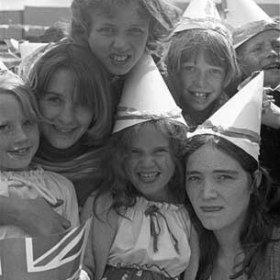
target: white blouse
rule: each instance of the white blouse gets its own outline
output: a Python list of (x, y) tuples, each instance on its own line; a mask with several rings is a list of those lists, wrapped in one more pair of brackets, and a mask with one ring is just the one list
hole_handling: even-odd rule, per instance
[(175, 277), (182, 273), (187, 268), (191, 253), (189, 243), (189, 239), (191, 231), (191, 226), (189, 216), (187, 211), (183, 205), (177, 205), (173, 204), (149, 201), (142, 197), (137, 198), (136, 207), (130, 208), (125, 212), (125, 217), (120, 217), (117, 233), (109, 254), (108, 264), (117, 267), (133, 267), (150, 270), (163, 274), (167, 277)]

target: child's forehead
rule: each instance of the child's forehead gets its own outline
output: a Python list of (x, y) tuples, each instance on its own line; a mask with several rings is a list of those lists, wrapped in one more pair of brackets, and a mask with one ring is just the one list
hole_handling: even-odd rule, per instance
[(197, 63), (199, 57), (203, 56), (203, 59), (209, 64), (214, 66), (223, 64), (223, 60), (218, 52), (210, 48), (201, 47), (197, 46), (196, 48), (187, 49), (183, 52), (182, 57), (182, 63), (190, 62), (193, 63)]
[(117, 10), (124, 7), (127, 9), (128, 7), (126, 6), (130, 5), (130, 9), (132, 7), (134, 7), (138, 14), (142, 17), (146, 17), (148, 13), (147, 12), (141, 4), (140, 0), (104, 0), (106, 1), (101, 1), (101, 2), (96, 10), (96, 13), (100, 15), (103, 15), (110, 18), (114, 16)]

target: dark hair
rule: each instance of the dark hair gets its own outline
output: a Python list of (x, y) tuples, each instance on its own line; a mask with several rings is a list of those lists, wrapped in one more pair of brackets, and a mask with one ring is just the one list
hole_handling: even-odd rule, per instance
[[(274, 224), (273, 220), (268, 214), (268, 203), (272, 189), (270, 179), (267, 172), (263, 168), (259, 167), (258, 163), (254, 158), (238, 147), (227, 140), (221, 137), (213, 135), (198, 135), (189, 139), (186, 148), (186, 153), (185, 158), (187, 163), (188, 157), (195, 151), (204, 145), (210, 143), (216, 148), (224, 152), (239, 162), (242, 168), (247, 172), (252, 183), (252, 192), (246, 217), (241, 228), (240, 243), (244, 251), (245, 257), (243, 261), (235, 264), (236, 273), (232, 275), (232, 279), (236, 278), (244, 273), (250, 278), (257, 266), (261, 261), (267, 247), (269, 243), (273, 241), (271, 238)], [(195, 213), (190, 201), (187, 197), (186, 204), (191, 218), (198, 233), (200, 248), (200, 255), (199, 268), (196, 280), (208, 280), (212, 272), (214, 263), (217, 257), (219, 246), (217, 239), (212, 231), (205, 229)], [(258, 170), (262, 176), (260, 185), (258, 187), (254, 178), (254, 172)]]
[(93, 118), (90, 126), (87, 132), (87, 142), (94, 145), (102, 144), (104, 140), (110, 135), (112, 127), (113, 113), (113, 97), (107, 75), (103, 67), (88, 48), (80, 46), (68, 40), (66, 40), (56, 43), (48, 49), (37, 59), (28, 75), (28, 79), (37, 99), (40, 100), (45, 94), (51, 79), (58, 69), (64, 69), (71, 72), (74, 77), (78, 93), (76, 97), (82, 105), (83, 104), (91, 109), (93, 113)]
[(208, 55), (206, 57), (210, 64), (225, 68), (225, 82), (224, 87), (225, 87), (234, 80), (239, 73), (239, 70), (236, 58), (235, 51), (231, 42), (227, 37), (222, 34), (228, 32), (224, 26), (223, 33), (215, 30), (209, 29), (195, 29), (185, 30), (175, 33), (170, 37), (166, 51), (163, 59), (166, 66), (167, 74), (175, 88), (176, 99), (179, 99), (180, 91), (178, 78), (181, 71), (182, 63), (190, 59), (196, 58), (200, 51), (205, 51)]
[(148, 125), (152, 126), (168, 138), (170, 142), (169, 142), (172, 158), (175, 164), (175, 171), (169, 183), (168, 188), (172, 190), (172, 192), (177, 200), (183, 204), (185, 196), (184, 183), (184, 169), (182, 160), (183, 158), (184, 146), (186, 138), (186, 127), (176, 122), (165, 119), (153, 120), (144, 122), (127, 128), (112, 135), (107, 147), (108, 155), (104, 161), (107, 180), (99, 190), (98, 196), (103, 193), (111, 193), (113, 198), (112, 208), (116, 210), (119, 214), (122, 209), (134, 206), (136, 202), (136, 197), (141, 195), (130, 182), (126, 170), (125, 166), (127, 158), (129, 155), (129, 149), (133, 140), (138, 134), (141, 128)]
[(72, 15), (70, 31), (70, 36), (75, 40), (83, 44), (87, 44), (88, 35), (89, 35), (91, 27), (91, 13), (96, 10), (110, 11), (113, 5), (124, 5), (128, 2), (134, 1), (140, 5), (143, 15), (151, 18), (150, 30), (147, 45), (147, 50), (157, 52), (158, 45), (162, 38), (170, 34), (175, 24), (179, 19), (179, 12), (177, 8), (165, 0), (91, 0), (73, 0), (71, 5)]

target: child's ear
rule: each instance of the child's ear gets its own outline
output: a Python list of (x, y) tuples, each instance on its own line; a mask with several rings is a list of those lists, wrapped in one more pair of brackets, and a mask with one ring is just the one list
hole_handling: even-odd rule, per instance
[(262, 174), (259, 169), (255, 171), (254, 174), (254, 181), (256, 184), (257, 189), (259, 186), (260, 186), (262, 178)]

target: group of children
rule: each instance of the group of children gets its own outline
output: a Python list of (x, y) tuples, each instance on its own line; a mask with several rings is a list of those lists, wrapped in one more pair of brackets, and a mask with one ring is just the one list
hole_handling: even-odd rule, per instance
[[(88, 199), (80, 215), (81, 222), (93, 215), (93, 219), (80, 280), (97, 279), (161, 279), (194, 279), (199, 265), (199, 247), (197, 234), (184, 204), (186, 199), (184, 159), (187, 131), (193, 131), (229, 100), (226, 89), (238, 76), (239, 72), (230, 32), (218, 18), (189, 18), (192, 3), (180, 21), (179, 11), (163, 0), (114, 0), (98, 1), (74, 0), (72, 4), (73, 13), (71, 35), (76, 44), (87, 46), (106, 69), (115, 92), (111, 92), (114, 96), (108, 107), (115, 115), (112, 135), (104, 140), (104, 153), (93, 155), (101, 157), (100, 164), (103, 180), (98, 188)], [(26, 199), (44, 198), (55, 211), (70, 221), (72, 227), (79, 225), (79, 214), (75, 191), (71, 182), (63, 176), (53, 172), (52, 168), (43, 169), (39, 161), (33, 160), (39, 145), (39, 130), (43, 131), (46, 125), (53, 126), (39, 110), (32, 89), (18, 77), (4, 69), (0, 75), (0, 139), (1, 195)], [(24, 230), (16, 226), (0, 226), (1, 238), (27, 236)], [(96, 131), (92, 139), (98, 138), (98, 115), (88, 120), (91, 131)], [(164, 68), (163, 79), (155, 63), (160, 58)], [(53, 94), (51, 102), (57, 107), (61, 101)], [(39, 81), (33, 69), (33, 85)], [(111, 127), (112, 118), (104, 126)], [(116, 89), (114, 81), (121, 82)], [(111, 108), (112, 104), (118, 104), (117, 108)], [(51, 49), (61, 48), (59, 44)], [(73, 86), (80, 86), (77, 81)], [(61, 68), (66, 69), (67, 63)]]

